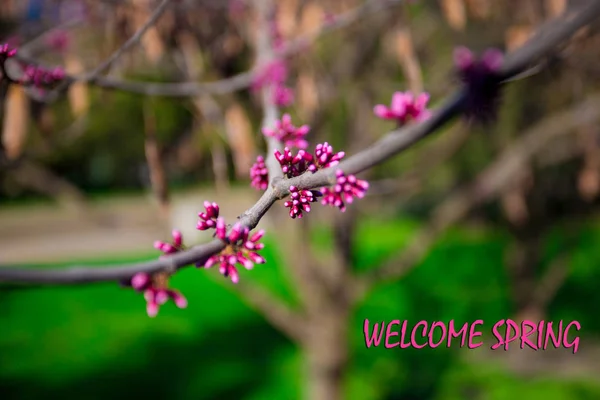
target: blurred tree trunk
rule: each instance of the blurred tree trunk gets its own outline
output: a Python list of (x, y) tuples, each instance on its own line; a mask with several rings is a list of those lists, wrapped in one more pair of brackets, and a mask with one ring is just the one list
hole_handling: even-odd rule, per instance
[(310, 335), (305, 346), (305, 352), (307, 359), (307, 366), (308, 387), (306, 398), (312, 400), (337, 400), (343, 398), (343, 381), (348, 360), (349, 345), (347, 336), (349, 321), (349, 309), (334, 309), (311, 319)]
[(519, 314), (529, 307), (532, 301), (532, 296), (537, 286), (536, 271), (540, 262), (541, 250), (541, 236), (536, 231), (528, 234), (524, 234), (517, 237), (508, 263), (509, 269), (509, 276), (515, 310)]

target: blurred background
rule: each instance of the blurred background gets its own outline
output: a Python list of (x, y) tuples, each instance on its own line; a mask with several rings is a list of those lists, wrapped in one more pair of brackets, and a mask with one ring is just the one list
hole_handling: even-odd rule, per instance
[[(61, 398), (282, 399), (312, 398), (375, 399), (600, 399), (600, 327), (596, 308), (600, 302), (600, 226), (597, 215), (600, 184), (600, 112), (582, 122), (576, 110), (600, 91), (600, 36), (593, 25), (581, 31), (526, 77), (507, 85), (496, 122), (482, 127), (457, 120), (415, 147), (359, 176), (371, 183), (367, 197), (350, 205), (346, 213), (318, 205), (304, 219), (291, 221), (280, 203), (258, 225), (266, 230), (265, 264), (241, 273), (241, 280), (270, 293), (278, 302), (307, 315), (309, 331), (317, 338), (304, 343), (274, 323), (267, 307), (255, 307), (251, 292), (240, 290), (213, 270), (183, 269), (170, 282), (189, 299), (185, 311), (166, 303), (154, 320), (147, 317), (142, 296), (115, 283), (46, 287), (0, 286), (0, 399)], [(0, 167), (0, 263), (5, 266), (114, 265), (157, 258), (152, 242), (168, 239), (171, 228), (180, 228), (188, 245), (209, 240), (211, 234), (194, 230), (203, 200), (216, 201), (230, 221), (256, 201), (261, 194), (249, 185), (249, 168), (266, 147), (259, 129), (263, 114), (259, 97), (247, 88), (215, 94), (199, 93), (189, 96), (149, 96), (77, 82), (55, 101), (47, 102), (27, 88), (3, 82), (0, 93), (2, 120)], [(295, 103), (287, 109), (296, 125), (310, 124), (310, 143), (327, 142), (351, 156), (395, 127), (373, 116), (374, 104), (388, 104), (394, 91), (429, 92), (433, 109), (459, 85), (453, 72), (452, 50), (462, 44), (479, 52), (491, 46), (510, 52), (523, 44), (540, 24), (585, 1), (549, 0), (425, 0), (391, 3), (324, 34), (287, 58)], [(249, 70), (255, 61), (253, 1), (173, 0), (155, 25), (109, 70), (108, 79), (143, 82), (214, 82)], [(19, 49), (19, 57), (63, 68), (75, 76), (93, 70), (141, 27), (159, 3), (151, 0), (0, 0), (0, 38)], [(581, 322), (580, 349), (574, 356), (569, 349), (490, 351), (488, 345), (472, 351), (464, 348), (406, 349), (365, 348), (363, 319), (375, 320), (486, 322), (486, 328), (504, 318)], [(403, 261), (403, 249), (448, 206), (451, 198), (469, 210), (459, 223), (428, 240), (431, 246), (400, 275), (380, 282), (354, 302), (340, 301), (345, 277)], [(313, 35), (329, 21), (365, 5), (359, 0), (279, 0), (275, 17), (283, 40)], [(513, 169), (492, 196), (474, 200), (475, 187), (509, 166)], [(307, 271), (321, 271), (326, 279), (305, 278)], [(334, 282), (330, 293), (322, 281)]]

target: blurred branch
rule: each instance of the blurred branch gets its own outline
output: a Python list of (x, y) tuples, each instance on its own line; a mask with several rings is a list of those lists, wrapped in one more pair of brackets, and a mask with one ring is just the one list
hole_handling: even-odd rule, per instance
[[(499, 185), (510, 179), (512, 173), (522, 165), (523, 159), (528, 157), (549, 139), (559, 135), (571, 127), (590, 122), (597, 118), (600, 111), (600, 98), (592, 97), (574, 110), (550, 118), (541, 124), (529, 135), (517, 143), (522, 147), (509, 151), (500, 160), (485, 171), (471, 187), (452, 196), (442, 204), (433, 217), (432, 225), (419, 234), (402, 262), (372, 272), (362, 279), (368, 286), (383, 279), (395, 279), (410, 268), (429, 246), (436, 234), (463, 216), (475, 200), (480, 203), (497, 191)], [(335, 167), (272, 183), (255, 204), (238, 217), (238, 222), (250, 229), (254, 228), (275, 202), (289, 194), (289, 187), (293, 185), (303, 189), (317, 188), (334, 184), (337, 168), (348, 174), (356, 174), (381, 163), (427, 137), (462, 112), (466, 96), (463, 88), (449, 98), (427, 121), (398, 129), (389, 133), (369, 147), (349, 158)], [(172, 271), (196, 263), (202, 263), (213, 254), (221, 251), (225, 245), (221, 240), (215, 240), (159, 260), (116, 267), (92, 268), (78, 267), (58, 270), (46, 269), (0, 268), (0, 281), (12, 281), (46, 283), (72, 283), (127, 279), (139, 272), (153, 273), (163, 270)], [(583, 26), (596, 18), (600, 12), (600, 1), (594, 1), (574, 12), (567, 13), (564, 17), (543, 26), (533, 38), (513, 55), (509, 54), (502, 68), (505, 78), (509, 78), (511, 73), (515, 74), (544, 55)]]
[(143, 36), (157, 21), (166, 9), (169, 4), (170, 0), (162, 0), (146, 22), (120, 47), (108, 58), (90, 72), (76, 79), (72, 79), (68, 77), (55, 89), (47, 94), (45, 98), (52, 98), (68, 88), (73, 82), (94, 83), (99, 78), (101, 74), (107, 70), (127, 51), (138, 43)]
[[(225, 146), (220, 142), (220, 138), (217, 138), (211, 145), (211, 153), (213, 169), (217, 190), (225, 189), (229, 186), (228, 173), (228, 166), (226, 157)], [(196, 107), (202, 114), (209, 123), (215, 126), (225, 126), (223, 113), (217, 102), (208, 94), (204, 94), (195, 99), (194, 103)], [(224, 140), (226, 138), (220, 137)]]
[[(107, 89), (119, 90), (151, 96), (180, 97), (192, 97), (203, 93), (224, 94), (244, 89), (249, 87), (259, 66), (257, 65), (253, 69), (219, 81), (203, 83), (191, 82), (167, 83), (157, 83), (125, 81), (91, 74), (85, 75), (69, 75), (64, 78), (67, 86), (73, 82), (82, 81)], [(363, 5), (337, 16), (331, 18), (332, 22), (325, 24), (319, 31), (301, 36), (286, 43), (272, 55), (275, 59), (285, 57), (306, 49), (309, 45), (321, 36), (345, 27), (368, 15), (385, 9), (390, 6), (398, 3), (403, 0), (382, 0), (378, 1), (366, 1)], [(20, 55), (16, 56), (23, 61), (40, 65), (38, 61)], [(169, 0), (164, 0), (165, 4)]]
[(144, 123), (145, 127), (144, 143), (145, 155), (148, 168), (151, 187), (156, 197), (161, 215), (164, 221), (167, 221), (169, 216), (170, 202), (168, 180), (165, 171), (162, 154), (161, 155), (160, 146), (156, 137), (156, 121), (155, 116), (151, 107), (151, 102), (144, 102)]
[[(542, 28), (538, 29), (524, 45), (511, 53), (510, 62), (505, 63), (501, 69), (503, 77), (507, 79), (515, 77), (529, 68), (552, 49), (560, 44), (566, 39), (572, 36), (581, 28), (597, 19), (600, 12), (600, 1), (595, 0), (587, 2), (584, 6), (570, 8), (562, 15), (543, 24)], [(557, 29), (543, 29), (556, 24)]]
[(423, 91), (423, 80), (421, 66), (415, 50), (410, 27), (410, 24), (405, 22), (408, 18), (407, 16), (403, 16), (403, 20), (400, 25), (396, 28), (397, 32), (395, 33), (396, 49), (396, 53), (410, 91), (417, 94)]
[(571, 109), (549, 117), (537, 124), (512, 145), (504, 151), (496, 161), (487, 168), (469, 185), (451, 195), (434, 210), (430, 223), (424, 228), (414, 235), (413, 239), (399, 257), (395, 257), (380, 267), (372, 270), (357, 278), (359, 295), (365, 290), (382, 281), (398, 279), (414, 268), (427, 251), (447, 228), (462, 218), (473, 208), (499, 194), (504, 187), (512, 182), (513, 177), (551, 140), (562, 135), (569, 134), (573, 129), (600, 119), (600, 95), (596, 94)]
[(82, 213), (87, 211), (86, 199), (83, 193), (75, 186), (70, 182), (48, 170), (42, 165), (31, 160), (21, 159), (8, 166), (11, 178), (24, 187), (29, 188), (46, 195), (56, 200), (59, 204), (63, 204), (66, 208), (71, 208)]
[(93, 70), (80, 79), (80, 81), (87, 82), (92, 82), (105, 71), (109, 69), (124, 53), (137, 44), (143, 36), (158, 20), (164, 12), (169, 4), (170, 0), (162, 0), (161, 2), (150, 16), (148, 20), (119, 48), (107, 59)]
[(538, 283), (532, 295), (532, 304), (540, 309), (544, 309), (556, 295), (556, 294), (563, 284), (568, 276), (569, 269), (567, 263), (567, 256), (562, 256), (552, 262)]
[(82, 19), (78, 18), (75, 18), (66, 22), (47, 30), (36, 37), (25, 43), (19, 47), (19, 53), (22, 55), (30, 55), (36, 51), (40, 47), (47, 48), (46, 41), (54, 34), (58, 31), (70, 28), (82, 22)]
[(302, 341), (306, 335), (305, 331), (307, 326), (302, 315), (294, 311), (281, 300), (276, 298), (265, 290), (258, 287), (255, 283), (239, 282), (235, 287), (236, 292), (267, 319), (271, 324), (279, 329), (292, 339), (298, 342)]
[(398, 178), (392, 178), (374, 182), (370, 182), (370, 187), (365, 196), (370, 196), (394, 194), (403, 196), (402, 201), (406, 201), (413, 193), (420, 189), (423, 183), (437, 167), (445, 163), (459, 151), (469, 136), (469, 130), (463, 125), (459, 124), (453, 126), (443, 139), (439, 142), (432, 143), (432, 145), (424, 149), (417, 161), (418, 164)]

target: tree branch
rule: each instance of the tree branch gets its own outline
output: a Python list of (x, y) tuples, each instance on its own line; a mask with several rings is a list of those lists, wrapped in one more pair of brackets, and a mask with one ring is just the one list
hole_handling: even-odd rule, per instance
[(92, 82), (101, 74), (108, 69), (127, 51), (138, 43), (146, 32), (155, 24), (167, 8), (169, 4), (170, 0), (162, 0), (161, 2), (154, 11), (145, 23), (118, 49), (107, 59), (93, 70), (84, 76), (80, 81), (87, 83)]
[[(258, 65), (251, 70), (241, 73), (232, 77), (213, 82), (200, 83), (196, 82), (158, 83), (126, 81), (107, 77), (95, 76), (91, 80), (90, 75), (68, 75), (64, 78), (68, 85), (78, 81), (83, 81), (105, 89), (119, 90), (144, 95), (170, 97), (193, 97), (204, 93), (217, 94), (225, 94), (248, 88), (251, 84), (257, 70)], [(366, 16), (385, 9), (390, 6), (398, 3), (403, 0), (382, 0), (378, 1), (366, 1), (363, 5), (332, 18), (334, 22), (324, 25), (319, 31), (301, 36), (288, 42), (273, 54), (274, 59), (282, 58), (293, 54), (306, 48), (321, 36), (345, 27)], [(41, 65), (38, 61), (18, 54), (17, 58), (25, 62)]]
[(234, 288), (236, 292), (252, 306), (255, 310), (259, 312), (274, 326), (283, 332), (289, 337), (297, 342), (303, 341), (306, 335), (305, 331), (306, 327), (305, 318), (299, 313), (294, 311), (281, 300), (275, 297), (265, 290), (258, 287), (253, 283), (249, 283), (245, 281), (240, 281)]
[[(306, 189), (332, 185), (335, 179), (335, 171), (340, 168), (348, 174), (355, 174), (374, 166), (409, 148), (461, 113), (466, 93), (461, 89), (447, 100), (427, 121), (392, 131), (368, 148), (347, 159), (338, 166), (321, 170), (314, 174), (308, 173), (298, 177), (279, 181), (268, 188), (255, 205), (239, 216), (239, 222), (252, 229), (275, 202), (288, 194), (291, 185)], [(54, 270), (46, 269), (0, 268), (0, 281), (9, 281), (35, 283), (74, 283), (126, 279), (138, 272), (152, 273), (163, 270), (173, 270), (192, 264), (205, 261), (209, 256), (222, 250), (225, 246), (219, 239), (156, 261), (109, 268), (74, 268)], [(536, 35), (513, 56), (509, 55), (503, 66), (504, 78), (510, 78), (511, 73), (517, 73), (567, 38), (580, 28), (593, 20), (600, 14), (600, 1), (594, 1), (576, 11), (571, 11), (551, 24), (545, 24)], [(466, 211), (465, 206), (472, 195), (483, 201), (497, 189), (495, 185), (510, 177), (509, 171), (533, 150), (537, 149), (535, 144), (524, 142), (524, 148), (509, 156), (508, 168), (497, 169), (493, 167), (483, 176), (490, 181), (479, 182), (468, 192), (451, 197), (434, 217), (437, 223), (432, 230), (437, 231), (455, 221)], [(543, 124), (543, 129), (554, 136), (558, 135), (557, 128), (562, 123), (561, 129), (597, 118), (599, 98), (594, 97), (575, 110), (568, 121), (554, 121), (550, 124)], [(398, 268), (382, 269), (366, 281), (371, 282), (398, 276)], [(423, 232), (424, 242), (430, 241), (428, 232)], [(422, 247), (418, 241), (415, 248)]]
[[(168, 7), (170, 0), (162, 0), (146, 22), (120, 47), (108, 58), (90, 72), (78, 77), (66, 76), (60, 85), (40, 99), (38, 100), (45, 101), (54, 100), (59, 94), (63, 92), (72, 84), (76, 82), (88, 83), (92, 84), (97, 82), (100, 78), (101, 74), (108, 69), (127, 51), (139, 42), (143, 36), (157, 21)], [(19, 59), (26, 60), (26, 57), (20, 56)]]

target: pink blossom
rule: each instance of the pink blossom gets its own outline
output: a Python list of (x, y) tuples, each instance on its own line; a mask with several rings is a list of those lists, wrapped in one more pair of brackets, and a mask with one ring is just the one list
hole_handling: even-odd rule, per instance
[(266, 86), (271, 84), (276, 85), (282, 84), (286, 81), (288, 74), (287, 66), (284, 60), (278, 59), (268, 63), (259, 69), (252, 82), (251, 89), (255, 91), (259, 90)]
[(138, 273), (133, 276), (130, 283), (135, 290), (144, 293), (144, 297), (147, 303), (147, 313), (149, 317), (155, 317), (157, 314), (161, 305), (167, 302), (168, 299), (172, 299), (175, 304), (178, 308), (186, 308), (188, 303), (184, 296), (179, 292), (173, 289), (168, 288), (168, 275), (164, 273), (159, 273), (152, 276), (146, 273)]
[(70, 37), (68, 32), (63, 30), (58, 30), (49, 35), (46, 41), (47, 45), (52, 49), (59, 52), (63, 52), (67, 50), (70, 44)]
[(197, 224), (197, 229), (202, 231), (207, 230), (212, 228), (216, 228), (216, 220), (219, 216), (220, 209), (218, 204), (214, 202), (204, 201), (205, 212), (198, 213), (200, 220)]
[(422, 93), (415, 98), (413, 94), (409, 92), (395, 92), (392, 98), (390, 107), (379, 104), (374, 107), (374, 112), (379, 118), (390, 120), (396, 120), (399, 125), (403, 125), (410, 121), (423, 121), (429, 118), (431, 114), (429, 110), (426, 109), (430, 94)]
[(274, 151), (275, 158), (282, 167), (282, 171), (285, 177), (290, 178), (300, 175), (307, 171), (314, 172), (320, 169), (332, 167), (338, 165), (341, 159), (345, 156), (345, 152), (341, 151), (336, 153), (328, 142), (325, 142), (316, 146), (314, 155), (304, 150), (299, 150), (295, 156), (288, 147), (285, 147), (282, 153), (277, 150)]
[(338, 18), (336, 14), (330, 12), (326, 12), (323, 17), (323, 24), (326, 26), (335, 24)]
[(250, 170), (251, 186), (259, 190), (266, 190), (268, 186), (268, 170), (266, 166), (264, 158), (262, 156), (258, 156), (256, 161), (253, 165)]
[(336, 153), (333, 152), (333, 148), (327, 141), (321, 144), (317, 144), (314, 155), (314, 162), (309, 167), (310, 171), (314, 172), (318, 169), (326, 168), (331, 167), (338, 165), (340, 160), (345, 156), (345, 152), (341, 151)]
[(27, 65), (24, 70), (24, 77), (21, 79), (21, 83), (27, 85), (32, 85), (39, 89), (54, 86), (65, 78), (65, 73), (63, 69), (59, 67), (52, 69), (47, 69), (34, 65)]
[(305, 138), (311, 128), (307, 125), (304, 125), (297, 127), (292, 124), (290, 115), (286, 113), (282, 116), (281, 120), (276, 121), (275, 127), (274, 129), (268, 128), (263, 128), (262, 131), (265, 136), (269, 137), (273, 137), (282, 142), (285, 146), (294, 147), (301, 149), (305, 149), (308, 147), (308, 143)]
[(177, 230), (173, 230), (172, 233), (173, 243), (168, 243), (160, 241), (154, 241), (154, 248), (164, 253), (164, 255), (172, 254), (180, 251), (184, 249), (182, 241), (182, 236), (181, 232)]
[(324, 205), (332, 205), (339, 208), (343, 213), (346, 208), (346, 204), (351, 204), (356, 196), (358, 198), (363, 198), (369, 186), (368, 182), (358, 179), (353, 175), (346, 176), (342, 170), (337, 170), (336, 173), (337, 182), (333, 189), (326, 188), (322, 188), (323, 198), (321, 202)]
[(289, 148), (285, 147), (282, 153), (277, 150), (274, 151), (274, 155), (276, 159), (282, 167), (282, 171), (285, 177), (290, 178), (298, 176), (311, 169), (313, 164), (313, 156), (304, 150), (299, 150), (297, 154), (294, 156)]
[(202, 264), (197, 264), (198, 267), (210, 268), (215, 265), (219, 264), (219, 271), (222, 275), (231, 279), (233, 283), (239, 283), (239, 273), (236, 264), (239, 264), (249, 270), (253, 268), (255, 264), (262, 264), (267, 261), (256, 252), (264, 248), (264, 244), (258, 242), (264, 236), (264, 231), (260, 230), (252, 235), (249, 234), (249, 229), (237, 223), (232, 227), (231, 232), (227, 236), (225, 222), (223, 218), (217, 218), (217, 225), (216, 236), (227, 244), (226, 248), (218, 254), (211, 256)]
[(290, 217), (294, 219), (303, 217), (303, 212), (310, 212), (311, 208), (310, 203), (317, 202), (318, 197), (320, 197), (321, 193), (317, 191), (313, 190), (301, 190), (294, 186), (290, 186), (290, 200), (285, 202), (284, 205), (285, 207), (290, 209), (289, 213)]
[(283, 107), (288, 107), (293, 104), (295, 96), (293, 89), (292, 89), (281, 84), (275, 86), (273, 93), (273, 103), (278, 106)]

